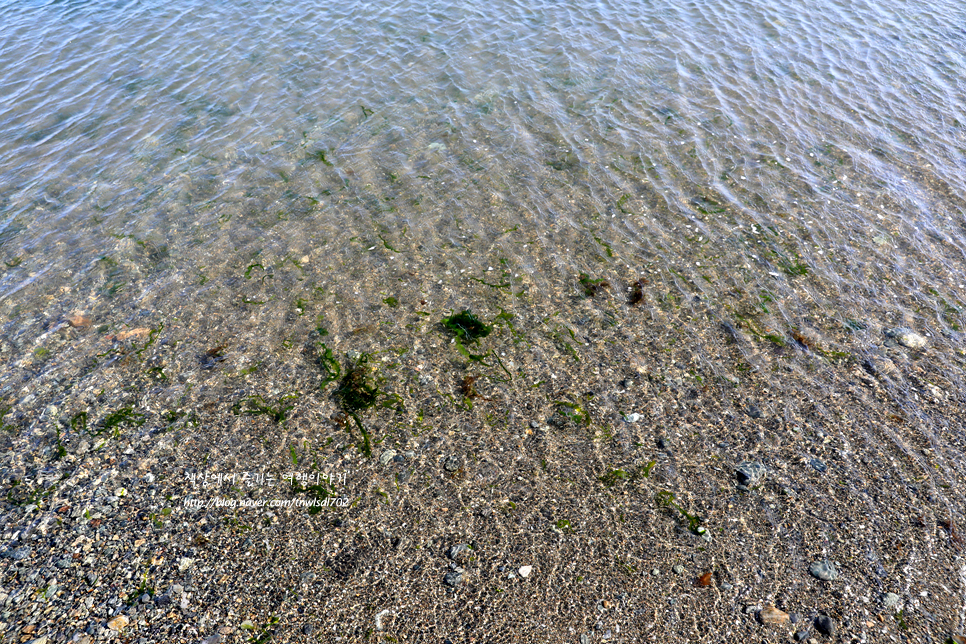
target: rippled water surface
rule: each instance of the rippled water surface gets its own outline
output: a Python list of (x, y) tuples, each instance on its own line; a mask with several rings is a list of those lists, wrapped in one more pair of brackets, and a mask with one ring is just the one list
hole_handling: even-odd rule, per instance
[[(196, 353), (223, 342), (234, 352), (225, 381), (207, 382), (208, 395), (230, 401), (260, 391), (243, 377), (268, 364), (282, 379), (314, 328), (324, 324), (337, 355), (352, 350), (419, 354), (411, 369), (436, 371), (429, 393), (452, 397), (458, 354), (432, 322), (469, 307), (490, 321), (503, 311), (502, 339), (480, 347), (503, 352), (505, 365), (480, 364), (508, 408), (553, 377), (567, 382), (545, 401), (576, 400), (595, 387), (594, 422), (614, 430), (628, 458), (670, 420), (695, 423), (688, 402), (655, 404), (650, 396), (613, 393), (626, 376), (697, 395), (715, 386), (719, 419), (752, 417), (778, 435), (813, 434), (836, 448), (836, 474), (873, 516), (896, 506), (931, 508), (938, 521), (963, 518), (964, 308), (966, 304), (966, 10), (956, 2), (656, 2), (318, 3), (5, 2), (0, 7), (0, 288), (2, 397), (29, 420), (44, 411), (23, 399), (32, 383), (68, 378), (79, 384), (44, 401), (70, 412), (107, 381), (109, 339), (129, 329), (159, 329)], [(202, 369), (190, 358), (146, 367), (172, 400), (184, 397)], [(922, 350), (898, 345), (884, 330), (910, 328), (928, 341)], [(872, 470), (903, 483), (880, 499)], [(64, 325), (80, 312), (94, 320), (84, 335)], [(624, 423), (631, 411), (652, 417), (653, 423)], [(406, 403), (414, 411), (422, 394), (412, 388)], [(804, 464), (818, 453), (796, 447)], [(273, 395), (296, 385), (274, 383)]]

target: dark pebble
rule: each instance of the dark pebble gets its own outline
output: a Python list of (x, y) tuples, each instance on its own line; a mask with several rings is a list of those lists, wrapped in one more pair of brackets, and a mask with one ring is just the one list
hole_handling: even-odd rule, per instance
[(825, 615), (819, 615), (815, 620), (815, 626), (818, 631), (825, 635), (829, 636), (833, 635), (835, 628), (833, 620)]
[(746, 403), (745, 410), (748, 415), (753, 418), (758, 419), (762, 418), (763, 414), (759, 408), (755, 404), (751, 403)]
[(807, 639), (809, 634), (807, 630), (800, 630), (795, 633), (794, 636), (795, 641), (799, 642), (803, 641)]
[(789, 618), (791, 623), (797, 623), (800, 619), (798, 614), (793, 612), (794, 613), (790, 613)]
[(670, 446), (669, 442), (666, 438), (662, 436), (663, 437), (658, 437), (657, 442), (657, 448), (664, 450), (668, 450)]
[(165, 595), (158, 596), (154, 598), (154, 604), (161, 607), (170, 605), (172, 603), (172, 599), (169, 595), (165, 594)]
[(810, 464), (814, 469), (821, 473), (825, 473), (827, 471), (827, 467), (821, 460), (817, 459), (811, 459)]

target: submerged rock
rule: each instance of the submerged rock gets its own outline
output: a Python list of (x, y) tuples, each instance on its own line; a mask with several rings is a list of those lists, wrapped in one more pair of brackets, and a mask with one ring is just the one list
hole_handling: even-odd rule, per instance
[(773, 606), (767, 604), (759, 613), (759, 618), (763, 624), (767, 624), (782, 625), (788, 623), (790, 618), (788, 614)]
[(744, 461), (735, 468), (735, 473), (739, 483), (746, 486), (751, 486), (755, 484), (764, 477), (767, 471), (764, 465), (760, 462), (748, 461)]
[(884, 334), (889, 338), (908, 348), (915, 349), (920, 349), (926, 346), (927, 339), (923, 336), (908, 328), (902, 327), (897, 327), (884, 330)]

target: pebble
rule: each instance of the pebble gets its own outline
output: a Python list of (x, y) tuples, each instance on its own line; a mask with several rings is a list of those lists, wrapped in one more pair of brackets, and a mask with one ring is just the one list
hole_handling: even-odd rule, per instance
[(677, 564), (672, 567), (672, 571), (676, 574), (680, 575), (684, 573), (685, 571), (685, 566), (682, 564)]
[(525, 578), (529, 576), (532, 571), (532, 566), (526, 565), (528, 566), (523, 566), (519, 568), (518, 572), (521, 578)]
[(771, 605), (766, 605), (759, 613), (759, 618), (763, 624), (771, 624), (782, 625), (789, 622), (789, 615)]
[(451, 587), (456, 587), (462, 580), (462, 573), (453, 571), (446, 574), (444, 578), (444, 583)]
[(16, 561), (20, 561), (28, 557), (32, 549), (28, 546), (24, 546), (7, 551), (6, 556)]
[(900, 603), (901, 597), (894, 593), (889, 592), (883, 595), (880, 600), (884, 608), (891, 609), (895, 607)]
[(70, 326), (76, 328), (87, 328), (91, 326), (93, 322), (92, 317), (79, 313), (70, 316), (67, 320)]
[(115, 631), (119, 631), (126, 627), (129, 623), (129, 619), (125, 615), (120, 615), (111, 620), (107, 624), (108, 628)]
[(808, 636), (808, 630), (800, 630), (795, 633), (794, 636), (795, 641), (800, 642), (805, 640)]
[(460, 457), (456, 455), (450, 455), (445, 459), (444, 464), (444, 469), (449, 472), (456, 472), (462, 467), (462, 463)]
[(636, 423), (640, 421), (643, 417), (640, 413), (632, 413), (625, 416), (624, 421), (630, 423)]
[(884, 330), (884, 334), (888, 337), (895, 340), (900, 344), (908, 348), (915, 349), (920, 349), (926, 346), (927, 340), (925, 337), (908, 328), (902, 327), (897, 327)]
[(838, 573), (833, 564), (827, 561), (821, 562), (813, 562), (809, 567), (810, 574), (819, 579), (825, 581), (832, 581), (836, 579), (838, 575)]
[(447, 556), (452, 560), (457, 560), (461, 554), (470, 550), (470, 547), (466, 544), (458, 544), (450, 547), (447, 552)]
[(735, 473), (739, 483), (746, 486), (753, 485), (763, 478), (767, 471), (764, 465), (760, 462), (748, 461), (744, 461), (735, 468)]
[(811, 467), (821, 473), (825, 473), (827, 470), (827, 466), (821, 460), (817, 459), (811, 459), (809, 463)]
[(835, 630), (835, 625), (833, 620), (827, 616), (823, 615), (818, 615), (815, 620), (815, 626), (818, 631), (825, 635), (832, 636)]
[(381, 453), (379, 460), (380, 464), (384, 466), (394, 459), (397, 454), (396, 450), (390, 449), (386, 449)]

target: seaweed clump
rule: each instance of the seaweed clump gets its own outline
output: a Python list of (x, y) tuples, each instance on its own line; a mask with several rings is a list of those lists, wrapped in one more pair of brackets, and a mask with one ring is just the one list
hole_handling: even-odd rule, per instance
[(585, 297), (592, 298), (602, 289), (610, 287), (610, 283), (602, 279), (592, 279), (587, 273), (581, 273), (579, 276), (579, 282), (583, 288)]
[[(367, 457), (371, 457), (372, 453), (371, 437), (360, 417), (359, 413), (377, 405), (386, 408), (396, 405), (398, 411), (403, 411), (403, 402), (399, 394), (390, 394), (381, 389), (378, 381), (369, 365), (370, 354), (362, 353), (355, 361), (346, 364), (345, 373), (340, 382), (339, 386), (334, 393), (346, 417), (353, 420), (362, 437), (356, 445), (360, 452)], [(347, 423), (338, 423), (351, 433)]]
[(474, 342), (481, 338), (488, 336), (492, 330), (492, 326), (486, 324), (467, 309), (457, 314), (443, 318), (441, 322), (446, 329), (457, 336), (460, 340)]
[(342, 379), (338, 388), (334, 393), (343, 409), (350, 415), (370, 408), (375, 405), (379, 398), (381, 393), (368, 365), (369, 354), (362, 353), (354, 363), (347, 366), (345, 375)]

